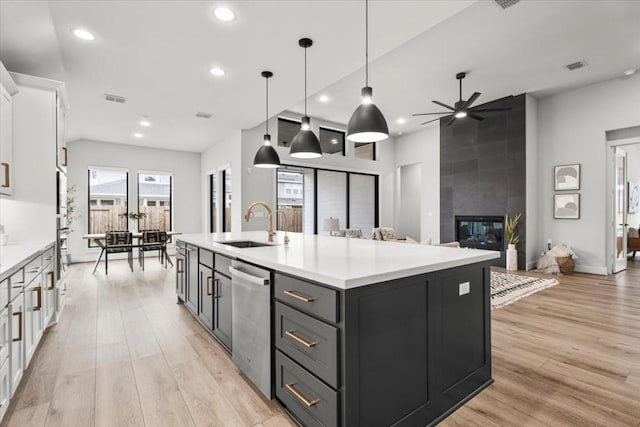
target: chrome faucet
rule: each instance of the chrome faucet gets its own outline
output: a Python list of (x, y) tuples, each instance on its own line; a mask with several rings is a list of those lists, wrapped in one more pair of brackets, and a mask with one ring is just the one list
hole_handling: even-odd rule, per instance
[[(282, 215), (284, 227), (285, 229), (284, 241), (284, 245), (288, 245), (290, 241), (289, 237), (288, 237), (286, 228), (288, 228), (286, 213), (281, 210), (276, 210), (276, 214), (279, 215)], [(279, 216), (277, 217), (280, 218)]]
[(260, 206), (264, 207), (268, 214), (269, 227), (268, 228), (268, 242), (274, 242), (273, 237), (275, 233), (273, 229), (273, 211), (269, 205), (264, 202), (257, 201), (251, 204), (247, 210), (244, 216), (247, 223), (250, 220), (252, 211), (255, 207)]

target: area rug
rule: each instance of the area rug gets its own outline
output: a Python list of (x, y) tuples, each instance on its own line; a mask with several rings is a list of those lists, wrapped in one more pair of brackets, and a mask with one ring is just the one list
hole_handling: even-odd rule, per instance
[(559, 282), (555, 279), (549, 279), (519, 275), (515, 274), (498, 272), (491, 272), (491, 305), (494, 309), (503, 307), (532, 294), (544, 289), (557, 285)]

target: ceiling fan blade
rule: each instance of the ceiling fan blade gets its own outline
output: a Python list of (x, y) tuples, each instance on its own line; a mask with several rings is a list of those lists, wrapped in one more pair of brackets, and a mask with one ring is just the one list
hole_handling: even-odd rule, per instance
[(432, 102), (436, 104), (451, 110), (454, 111), (456, 109), (450, 106), (435, 100), (432, 100)]
[(480, 121), (484, 120), (484, 117), (474, 114), (468, 111), (467, 116), (476, 120)]
[(416, 113), (411, 115), (414, 116), (419, 116), (428, 115), (445, 114), (452, 114), (449, 112), (433, 112), (431, 113)]
[(505, 111), (509, 111), (513, 109), (511, 107), (507, 107), (505, 108), (498, 108), (480, 109), (472, 109), (469, 111), (478, 112), (490, 112)]
[(442, 118), (435, 118), (437, 119), (433, 119), (426, 122), (421, 123), (420, 125), (424, 125), (432, 122), (440, 120)]
[(471, 97), (467, 100), (462, 108), (462, 109), (466, 109), (472, 105), (481, 94), (482, 93), (476, 92), (474, 92)]
[(447, 121), (447, 126), (451, 125), (456, 119), (456, 118), (454, 114), (448, 122)]

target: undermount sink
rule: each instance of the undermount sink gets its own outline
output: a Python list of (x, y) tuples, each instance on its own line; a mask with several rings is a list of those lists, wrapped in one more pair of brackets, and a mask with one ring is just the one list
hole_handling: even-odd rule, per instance
[(239, 248), (250, 248), (254, 247), (275, 246), (271, 244), (270, 244), (252, 241), (229, 241), (227, 242), (216, 242), (218, 243), (233, 246)]

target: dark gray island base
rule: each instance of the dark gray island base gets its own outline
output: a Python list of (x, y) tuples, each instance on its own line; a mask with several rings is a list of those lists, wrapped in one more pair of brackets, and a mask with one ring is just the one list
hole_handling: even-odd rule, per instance
[[(305, 426), (423, 426), (436, 424), (491, 383), (490, 294), (490, 261), (345, 290), (335, 290), (276, 273), (275, 284), (276, 395), (289, 412)], [(469, 293), (460, 296), (460, 286), (469, 281)], [(300, 296), (314, 301), (305, 302)]]

